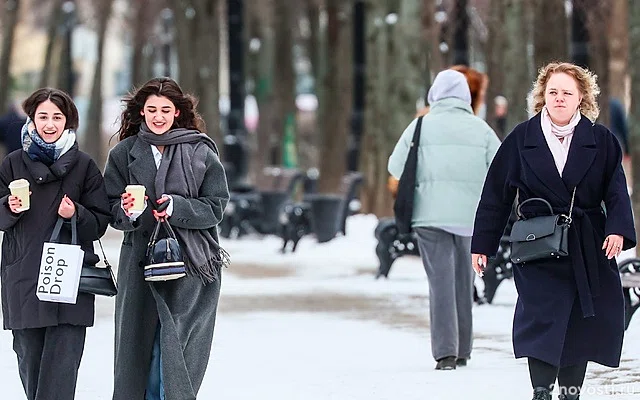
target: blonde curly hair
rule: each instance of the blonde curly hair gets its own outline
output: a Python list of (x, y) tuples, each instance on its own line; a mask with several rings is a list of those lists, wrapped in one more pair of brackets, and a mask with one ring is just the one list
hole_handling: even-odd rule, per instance
[(531, 94), (532, 98), (531, 105), (531, 110), (534, 115), (540, 112), (545, 104), (545, 100), (544, 96), (547, 83), (552, 74), (559, 73), (565, 73), (573, 77), (577, 83), (578, 89), (583, 98), (579, 106), (580, 112), (593, 122), (596, 120), (600, 112), (596, 99), (600, 92), (600, 89), (597, 83), (597, 76), (587, 69), (571, 63), (563, 62), (552, 62), (539, 69), (538, 77), (534, 83)]

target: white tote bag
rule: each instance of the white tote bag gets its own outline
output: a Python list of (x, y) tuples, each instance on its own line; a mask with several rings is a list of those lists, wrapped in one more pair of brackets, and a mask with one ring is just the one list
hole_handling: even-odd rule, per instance
[[(64, 222), (62, 218), (58, 218), (49, 242), (45, 242), (43, 247), (36, 293), (37, 297), (42, 301), (76, 304), (80, 278), (84, 256), (84, 252), (77, 243), (77, 231), (75, 221), (72, 221), (72, 244), (66, 244), (56, 243), (59, 239), (61, 227)], [(72, 219), (76, 218), (75, 214)]]

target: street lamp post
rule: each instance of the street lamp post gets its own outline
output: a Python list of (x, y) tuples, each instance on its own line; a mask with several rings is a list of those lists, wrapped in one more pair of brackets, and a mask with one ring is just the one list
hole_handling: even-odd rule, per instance
[(171, 77), (171, 53), (172, 35), (171, 30), (173, 15), (173, 11), (169, 8), (165, 8), (161, 11), (162, 25), (163, 30), (161, 38), (162, 53), (162, 57), (164, 66), (164, 76)]
[(227, 0), (228, 22), (229, 66), (229, 102), (230, 106), (227, 121), (227, 130), (224, 140), (224, 158), (226, 162), (232, 165), (233, 169), (231, 187), (235, 186), (245, 180), (248, 170), (246, 143), (246, 128), (244, 122), (245, 85), (244, 64), (244, 42), (243, 33), (244, 27), (243, 12), (243, 0)]
[(353, 15), (353, 108), (351, 122), (351, 133), (349, 143), (347, 158), (347, 167), (348, 171), (357, 171), (359, 163), (359, 155), (364, 122), (365, 102), (365, 56), (366, 52), (365, 45), (365, 1), (356, 1), (354, 5)]
[(458, 65), (458, 64), (469, 65), (469, 39), (468, 35), (469, 25), (469, 16), (467, 12), (467, 0), (456, 0), (455, 3), (454, 15), (453, 52), (453, 64)]
[(74, 1), (69, 0), (62, 3), (63, 21), (62, 30), (63, 44), (61, 54), (61, 61), (58, 76), (58, 87), (66, 92), (71, 96), (73, 96), (73, 89), (75, 78), (73, 67), (72, 42), (73, 29), (75, 25), (75, 18), (76, 6)]
[(584, 7), (584, 2), (573, 0), (573, 3), (571, 19), (571, 58), (574, 63), (583, 67), (589, 67), (589, 62), (588, 47), (589, 37), (586, 22), (586, 11)]

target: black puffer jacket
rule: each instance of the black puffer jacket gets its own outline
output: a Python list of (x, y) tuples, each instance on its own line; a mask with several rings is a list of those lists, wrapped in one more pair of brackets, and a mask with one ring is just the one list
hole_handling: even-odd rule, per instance
[[(4, 329), (24, 329), (68, 324), (92, 327), (94, 320), (94, 295), (79, 294), (75, 305), (40, 301), (35, 294), (43, 243), (49, 239), (58, 216), (57, 211), (62, 198), (66, 194), (75, 204), (78, 221), (78, 234), (81, 247), (88, 253), (93, 253), (93, 242), (104, 234), (110, 218), (109, 206), (102, 175), (94, 161), (86, 154), (79, 151), (77, 144), (49, 167), (42, 163), (31, 160), (24, 151), (18, 150), (9, 154), (0, 165), (0, 228), (4, 233), (2, 244), (1, 285), (3, 323)], [(31, 199), (30, 209), (19, 214), (13, 214), (8, 206), (9, 191), (8, 186), (11, 181), (21, 177), (30, 181)], [(70, 228), (64, 225), (61, 235), (61, 242), (70, 243)]]

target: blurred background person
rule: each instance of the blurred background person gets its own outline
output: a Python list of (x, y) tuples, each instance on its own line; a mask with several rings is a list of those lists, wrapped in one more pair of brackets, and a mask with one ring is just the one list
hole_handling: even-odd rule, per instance
[(0, 141), (4, 148), (5, 155), (22, 148), (21, 130), (26, 120), (26, 115), (22, 110), (20, 106), (20, 101), (17, 100), (9, 106), (9, 110), (0, 117)]
[(507, 128), (508, 106), (508, 101), (504, 96), (500, 95), (494, 98), (494, 111), (493, 116), (496, 129), (499, 137), (504, 138), (508, 132)]

